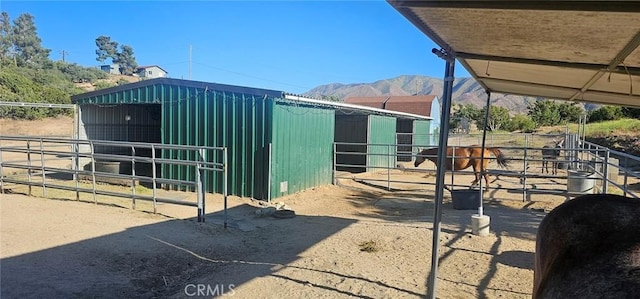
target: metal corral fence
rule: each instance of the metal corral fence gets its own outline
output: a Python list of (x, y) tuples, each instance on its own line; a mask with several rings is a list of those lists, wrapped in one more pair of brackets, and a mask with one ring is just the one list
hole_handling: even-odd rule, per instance
[[(94, 203), (98, 202), (97, 195), (103, 195), (130, 199), (134, 210), (137, 200), (149, 201), (153, 203), (153, 212), (156, 213), (157, 203), (165, 203), (197, 207), (197, 220), (203, 223), (205, 214), (205, 202), (204, 198), (206, 177), (216, 173), (221, 177), (223, 189), (225, 228), (227, 223), (227, 149), (220, 147), (189, 146), (131, 142), (88, 140), (18, 136), (0, 136), (0, 190), (8, 189), (10, 184), (28, 186), (28, 195), (32, 195), (32, 187), (42, 187), (43, 198), (47, 196), (47, 189), (57, 189), (75, 192), (76, 201), (80, 199), (80, 193), (92, 194)], [(170, 190), (183, 190), (196, 191), (197, 201), (183, 200), (158, 196), (158, 188)], [(161, 173), (169, 173), (165, 170), (176, 170), (182, 173), (190, 173), (186, 177), (193, 180), (180, 180), (163, 177)], [(131, 186), (130, 192), (106, 190), (97, 187), (103, 183)], [(138, 194), (136, 186), (148, 186), (152, 191), (151, 195)], [(90, 182), (90, 189), (82, 182)]]
[[(593, 192), (602, 193), (617, 193), (638, 198), (638, 192), (633, 190), (640, 186), (640, 182), (630, 184), (631, 180), (640, 181), (640, 173), (632, 169), (629, 165), (640, 165), (640, 158), (591, 143), (580, 140), (579, 136), (574, 134), (487, 134), (486, 147), (499, 147), (509, 160), (509, 170), (496, 169), (495, 164), (489, 164), (488, 175), (517, 178), (520, 188), (509, 188), (489, 186), (491, 188), (522, 192), (524, 202), (528, 194), (541, 193), (564, 195), (576, 195)], [(374, 173), (386, 175), (386, 179), (382, 179), (358, 175), (358, 180), (369, 182), (377, 182), (390, 190), (393, 183), (435, 185), (435, 182), (423, 181), (419, 182), (402, 180), (402, 176), (393, 175), (395, 171), (429, 172), (436, 169), (434, 164), (427, 161), (427, 168), (414, 168), (413, 163), (401, 163), (409, 161), (414, 161), (420, 149), (435, 147), (429, 144), (417, 145), (410, 145), (403, 143), (392, 144), (334, 143), (334, 183), (338, 179), (350, 179), (355, 178), (354, 174), (363, 173)], [(449, 138), (448, 145), (454, 147), (482, 144), (482, 136), (456, 135)], [(552, 188), (541, 188), (538, 183), (533, 187), (529, 181), (534, 180), (567, 179), (567, 186), (563, 189), (558, 188), (561, 184), (554, 183), (548, 184)], [(454, 179), (455, 174), (473, 174), (472, 168), (459, 171), (448, 171), (451, 176), (450, 182), (445, 182), (448, 189), (469, 188), (469, 185), (455, 184)], [(541, 152), (545, 146), (553, 148), (559, 141), (563, 141), (559, 156), (553, 160), (546, 159)], [(553, 173), (553, 164), (564, 172)], [(543, 161), (548, 162), (548, 172), (543, 167)]]

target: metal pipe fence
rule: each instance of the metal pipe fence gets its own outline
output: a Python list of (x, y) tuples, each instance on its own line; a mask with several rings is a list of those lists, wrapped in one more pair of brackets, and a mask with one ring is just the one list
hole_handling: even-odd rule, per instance
[[(625, 166), (633, 160), (640, 168), (640, 158), (587, 142), (580, 143), (581, 147), (566, 147), (561, 149), (565, 154), (552, 161), (542, 156), (543, 145), (551, 138), (566, 138), (565, 134), (549, 135), (523, 134), (507, 134), (507, 136), (498, 136), (491, 138), (488, 147), (499, 147), (509, 159), (510, 169), (506, 170), (487, 169), (488, 175), (513, 177), (519, 179), (521, 187), (517, 188), (493, 187), (489, 188), (522, 192), (524, 202), (529, 194), (546, 193), (550, 194), (577, 195), (581, 192), (567, 189), (552, 188), (548, 189), (534, 188), (529, 185), (528, 179), (574, 179), (577, 172), (586, 172), (590, 174), (588, 179), (595, 181), (594, 188), (599, 193), (617, 192), (624, 195), (639, 198), (638, 192), (628, 184), (631, 179), (640, 179), (640, 173)], [(436, 170), (435, 163), (432, 170), (423, 168), (403, 167), (401, 161), (407, 162), (406, 157), (411, 157), (411, 163), (417, 157), (419, 149), (434, 147), (434, 145), (378, 144), (337, 142), (334, 145), (334, 184), (339, 179), (349, 179), (354, 177), (354, 173), (373, 173), (386, 174), (386, 179), (366, 178), (358, 178), (364, 181), (383, 183), (387, 190), (392, 190), (392, 183), (408, 183), (420, 185), (435, 185), (435, 182), (422, 181), (418, 182), (399, 179), (391, 174), (391, 170), (426, 172)], [(469, 185), (455, 184), (454, 179), (455, 174), (473, 174), (473, 170), (446, 171), (451, 175), (451, 181), (445, 185), (449, 188), (469, 188)], [(559, 169), (566, 170), (566, 174), (545, 174), (541, 163), (545, 161), (556, 164)], [(614, 163), (612, 156), (622, 159), (624, 163)], [(499, 143), (495, 141), (501, 139), (508, 142)], [(449, 145), (454, 148), (460, 147), (454, 144)], [(518, 146), (510, 146), (505, 144), (515, 144)], [(447, 156), (452, 160), (457, 157)], [(405, 151), (398, 151), (401, 147)], [(435, 154), (428, 157), (435, 158)], [(479, 159), (482, 157), (470, 157)]]
[[(153, 143), (130, 142), (99, 140), (88, 140), (42, 137), (16, 136), (0, 136), (0, 189), (3, 193), (9, 184), (28, 186), (27, 195), (33, 195), (32, 187), (42, 187), (42, 196), (47, 197), (47, 189), (57, 189), (75, 192), (75, 199), (79, 200), (81, 192), (92, 194), (94, 203), (98, 203), (98, 195), (110, 196), (131, 199), (132, 208), (136, 209), (136, 200), (150, 201), (153, 205), (153, 212), (157, 213), (157, 203), (165, 203), (197, 207), (197, 220), (204, 223), (205, 209), (204, 195), (206, 188), (206, 175), (217, 174), (222, 176), (224, 205), (225, 227), (227, 226), (227, 147), (213, 147), (159, 144)], [(158, 196), (158, 188), (185, 190), (192, 190), (196, 192), (196, 202)], [(183, 167), (186, 178), (166, 178), (158, 174), (161, 168), (172, 167)], [(98, 188), (99, 183), (108, 183), (131, 186), (130, 192), (115, 191)], [(145, 185), (151, 189), (151, 195), (138, 194), (136, 186)], [(86, 181), (91, 184), (90, 189), (80, 183)], [(108, 148), (109, 152), (96, 152), (96, 146), (104, 151)], [(165, 158), (170, 152), (175, 154)]]

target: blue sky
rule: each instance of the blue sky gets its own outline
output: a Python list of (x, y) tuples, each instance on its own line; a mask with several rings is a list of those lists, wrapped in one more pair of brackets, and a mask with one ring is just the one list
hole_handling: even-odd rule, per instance
[[(103, 34), (122, 44), (132, 46), (139, 65), (158, 65), (168, 71), (170, 77), (189, 79), (189, 47), (191, 46), (191, 79), (203, 81), (280, 90), (295, 93), (303, 93), (319, 85), (334, 83), (367, 83), (403, 75), (421, 75), (442, 78), (445, 63), (430, 52), (436, 45), (385, 1), (138, 1), (30, 1), (0, 0), (0, 9), (9, 13), (12, 20), (24, 12), (33, 15), (43, 46), (52, 50), (50, 59), (62, 60), (61, 50), (67, 52), (66, 61), (86, 66), (97, 66), (95, 39)], [(467, 71), (457, 64), (455, 77), (469, 77)]]

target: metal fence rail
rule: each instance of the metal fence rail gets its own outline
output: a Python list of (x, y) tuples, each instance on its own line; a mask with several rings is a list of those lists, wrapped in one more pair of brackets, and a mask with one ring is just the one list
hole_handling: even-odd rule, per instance
[[(227, 149), (223, 147), (215, 147), (170, 145), (150, 143), (95, 140), (84, 140), (60, 138), (20, 136), (0, 136), (0, 189), (3, 193), (7, 183), (28, 186), (28, 195), (32, 195), (32, 187), (42, 187), (43, 197), (47, 197), (47, 189), (57, 189), (75, 192), (76, 201), (80, 199), (80, 193), (88, 193), (93, 195), (93, 202), (98, 203), (97, 195), (111, 196), (132, 199), (132, 209), (136, 209), (136, 200), (149, 201), (153, 203), (153, 212), (157, 213), (157, 203), (165, 203), (197, 207), (197, 218), (199, 222), (204, 222), (205, 210), (204, 190), (206, 181), (202, 179), (210, 173), (217, 173), (222, 176), (224, 205), (224, 225), (227, 226)], [(180, 165), (193, 170), (192, 180), (169, 179), (158, 175), (158, 170), (168, 165)], [(160, 197), (157, 193), (159, 187), (195, 190), (197, 195), (197, 202)], [(128, 193), (105, 190), (100, 190), (97, 186), (99, 182), (113, 182), (132, 186)], [(152, 190), (152, 196), (136, 193), (136, 184), (149, 184)], [(158, 151), (170, 151), (179, 151), (179, 158), (167, 159), (157, 155)], [(94, 152), (97, 146), (124, 150), (114, 150), (115, 154)], [(52, 178), (66, 175), (67, 178), (61, 181), (71, 183), (67, 186)], [(81, 187), (80, 181), (91, 181), (91, 188)], [(82, 162), (89, 162), (81, 167)]]
[[(528, 187), (527, 179), (535, 178), (540, 179), (571, 179), (571, 172), (582, 171), (592, 173), (596, 183), (594, 187), (598, 192), (605, 193), (612, 192), (611, 187), (618, 188), (615, 192), (619, 192), (626, 196), (638, 198), (638, 193), (630, 188), (629, 183), (630, 178), (640, 179), (640, 173), (624, 166), (633, 161), (640, 165), (640, 158), (586, 142), (582, 143), (574, 142), (581, 147), (570, 146), (560, 149), (565, 153), (554, 160), (546, 160), (550, 163), (557, 162), (560, 169), (567, 170), (567, 174), (546, 174), (534, 168), (540, 167), (545, 159), (542, 154), (543, 145), (547, 144), (554, 139), (566, 138), (566, 134), (548, 135), (524, 134), (509, 134), (495, 136), (487, 147), (499, 147), (509, 159), (510, 166), (509, 170), (498, 170), (490, 169), (486, 172), (491, 175), (513, 177), (519, 179), (521, 188), (489, 187), (495, 189), (523, 192), (523, 202), (529, 194), (537, 194), (542, 193), (568, 195), (578, 195), (578, 192), (568, 190), (532, 188)], [(428, 148), (434, 145), (378, 144), (335, 142), (334, 147), (334, 183), (339, 179), (352, 179), (353, 173), (370, 172), (386, 173), (386, 179), (366, 178), (360, 179), (365, 181), (386, 183), (387, 190), (391, 190), (391, 183), (408, 183), (420, 185), (436, 185), (430, 182), (412, 182), (404, 180), (392, 179), (391, 170), (408, 170), (401, 167), (398, 162), (406, 161), (407, 156), (411, 157), (410, 161), (414, 161), (420, 148)], [(468, 185), (454, 184), (454, 178), (455, 174), (474, 174), (470, 169), (459, 171), (447, 171), (451, 176), (451, 181), (446, 184), (448, 188), (469, 187)], [(612, 162), (611, 156), (615, 156), (625, 162), (620, 164)], [(414, 168), (414, 172), (426, 172), (430, 170)], [(369, 163), (373, 159), (379, 163)], [(621, 174), (622, 182), (617, 179)], [(389, 161), (384, 164), (380, 161)]]

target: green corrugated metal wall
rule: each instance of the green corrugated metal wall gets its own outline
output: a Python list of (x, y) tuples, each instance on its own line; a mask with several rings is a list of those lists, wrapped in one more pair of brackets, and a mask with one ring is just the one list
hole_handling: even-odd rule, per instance
[[(268, 160), (268, 144), (271, 135), (270, 118), (273, 100), (257, 96), (217, 91), (197, 91), (175, 86), (166, 86), (164, 98), (168, 99), (163, 106), (163, 144), (173, 144), (220, 147), (228, 147), (228, 194), (265, 199), (267, 194), (266, 185), (266, 172)], [(176, 179), (194, 180), (194, 170), (190, 167), (173, 165), (163, 168), (163, 176)], [(221, 193), (223, 185), (221, 173), (213, 172), (205, 176), (207, 191)], [(207, 161), (222, 162), (222, 157), (219, 151), (207, 152)], [(186, 153), (172, 150), (166, 152), (168, 158), (179, 157)], [(181, 158), (196, 159), (195, 155)]]
[[(266, 177), (268, 157), (267, 146), (271, 138), (270, 120), (274, 98), (211, 90), (177, 85), (155, 84), (132, 89), (83, 98), (76, 102), (81, 105), (90, 103), (102, 105), (115, 104), (127, 104), (162, 103), (162, 124), (161, 129), (162, 143), (167, 144), (224, 147), (228, 147), (228, 193), (233, 195), (267, 199)], [(165, 165), (162, 169), (163, 178), (194, 181), (195, 177), (194, 167), (175, 165)], [(220, 194), (223, 190), (222, 177), (219, 172), (204, 172), (207, 192), (216, 192)], [(162, 154), (163, 158), (176, 158), (196, 160), (196, 153), (177, 150), (165, 150)], [(205, 154), (208, 161), (222, 162), (222, 155), (217, 151), (210, 151)]]
[[(368, 142), (370, 144), (384, 144), (384, 146), (374, 145), (369, 145), (368, 151), (367, 166), (370, 167), (388, 167), (395, 164), (395, 159), (387, 157), (390, 155), (395, 155), (395, 146), (390, 146), (396, 143), (396, 128), (397, 122), (395, 117), (382, 116), (376, 115), (369, 115)], [(370, 168), (368, 171), (379, 171), (382, 169)]]
[(415, 120), (413, 124), (413, 144), (419, 146), (424, 147), (432, 144), (433, 136), (430, 136), (431, 132), (430, 126), (431, 126), (430, 121), (425, 121)]
[(334, 110), (311, 107), (305, 107), (298, 105), (291, 105), (285, 102), (279, 102), (274, 105), (273, 114), (271, 188), (271, 197), (275, 198), (307, 189), (318, 185), (331, 184), (332, 176), (333, 146), (334, 137), (335, 115)]

